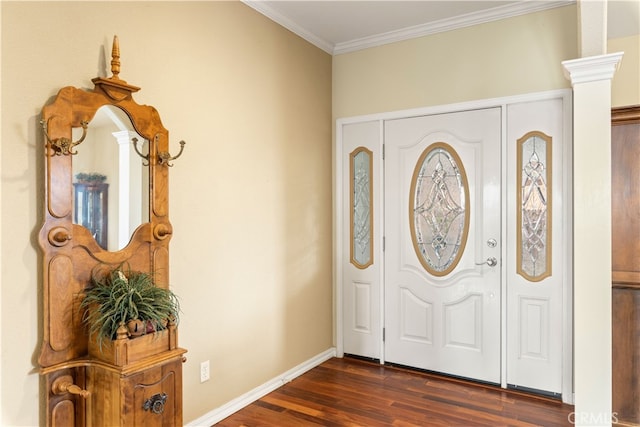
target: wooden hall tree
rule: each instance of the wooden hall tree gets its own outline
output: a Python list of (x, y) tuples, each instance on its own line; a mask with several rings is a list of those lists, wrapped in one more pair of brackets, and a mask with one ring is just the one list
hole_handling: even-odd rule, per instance
[[(182, 366), (185, 350), (178, 346), (176, 322), (170, 319), (155, 332), (133, 338), (122, 328), (102, 346), (96, 346), (83, 321), (82, 300), (94, 277), (120, 268), (150, 274), (156, 287), (169, 289), (169, 241), (173, 232), (168, 213), (168, 171), (174, 158), (168, 152), (169, 136), (154, 107), (136, 104), (131, 95), (140, 89), (120, 79), (119, 45), (116, 37), (113, 44), (110, 78), (97, 77), (92, 80), (95, 86), (91, 91), (70, 87), (63, 87), (52, 102), (44, 107), (42, 114), (44, 149), (44, 222), (39, 234), (39, 244), (42, 250), (42, 333), (38, 361), (40, 367), (45, 425), (50, 426), (86, 426), (90, 425), (129, 426), (182, 426)], [(140, 180), (143, 194), (137, 196), (137, 203), (142, 203), (144, 215), (141, 225), (131, 232), (129, 243), (118, 251), (109, 251), (100, 246), (89, 230), (73, 221), (74, 202), (73, 177), (74, 163), (98, 145), (92, 138), (98, 135), (96, 113), (104, 108), (124, 112), (131, 126), (131, 150), (139, 155), (145, 167), (145, 179)], [(99, 155), (103, 163), (119, 161)], [(146, 140), (139, 149), (138, 138)]]

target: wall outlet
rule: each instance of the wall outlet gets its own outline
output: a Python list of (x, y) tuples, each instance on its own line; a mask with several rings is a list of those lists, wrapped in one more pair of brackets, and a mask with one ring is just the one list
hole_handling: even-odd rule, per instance
[(202, 383), (209, 380), (210, 378), (210, 365), (209, 360), (205, 360), (207, 361), (201, 362), (200, 369), (200, 382)]

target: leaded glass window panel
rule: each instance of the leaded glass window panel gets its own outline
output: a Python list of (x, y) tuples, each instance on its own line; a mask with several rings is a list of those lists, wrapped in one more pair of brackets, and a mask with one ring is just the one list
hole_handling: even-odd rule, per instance
[(517, 273), (530, 281), (540, 281), (551, 275), (551, 209), (552, 205), (551, 188), (551, 164), (552, 138), (539, 131), (534, 131), (528, 133), (517, 141), (517, 163), (519, 171), (517, 175), (517, 250)]
[(450, 273), (457, 265), (464, 251), (469, 227), (469, 187), (464, 167), (455, 149), (444, 142), (438, 142), (427, 147), (418, 160), (412, 178), (410, 196), (409, 218), (414, 249), (423, 267), (431, 274), (437, 276), (444, 276)]
[(373, 263), (373, 232), (372, 228), (373, 210), (373, 181), (372, 177), (373, 165), (373, 152), (363, 147), (359, 147), (350, 154), (350, 192), (351, 198), (350, 202), (351, 224), (351, 263), (359, 268), (364, 269)]

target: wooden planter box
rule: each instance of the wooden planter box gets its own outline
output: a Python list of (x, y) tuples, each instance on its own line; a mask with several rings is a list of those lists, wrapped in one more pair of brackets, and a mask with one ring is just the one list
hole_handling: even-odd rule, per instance
[(147, 357), (161, 353), (165, 351), (172, 350), (177, 347), (177, 331), (175, 325), (170, 325), (167, 329), (133, 338), (127, 338), (115, 340), (103, 340), (101, 348), (94, 336), (90, 337), (88, 345), (88, 352), (90, 356), (116, 366), (124, 366), (141, 360)]

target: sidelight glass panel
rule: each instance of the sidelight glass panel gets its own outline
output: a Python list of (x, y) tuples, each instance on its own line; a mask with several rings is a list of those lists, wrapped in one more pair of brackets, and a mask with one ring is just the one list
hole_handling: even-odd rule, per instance
[(411, 184), (409, 213), (412, 240), (415, 251), (423, 267), (430, 273), (436, 276), (448, 275), (457, 265), (463, 253), (467, 238), (469, 226), (469, 187), (465, 171), (457, 152), (448, 144), (440, 142), (431, 145), (422, 153), (415, 167)]
[(372, 177), (373, 163), (373, 157), (371, 151), (363, 147), (359, 147), (350, 154), (350, 168), (351, 198), (350, 202), (351, 222), (351, 263), (357, 267), (363, 269), (367, 267), (373, 263), (373, 232), (372, 228), (373, 208), (373, 181)]
[(517, 273), (530, 281), (539, 281), (551, 275), (551, 246), (550, 242), (551, 234), (551, 176), (550, 172), (551, 160), (551, 148), (552, 138), (539, 131), (534, 131), (528, 133), (518, 140), (517, 161), (519, 172), (517, 178), (518, 203), (517, 214), (518, 239), (517, 244)]

